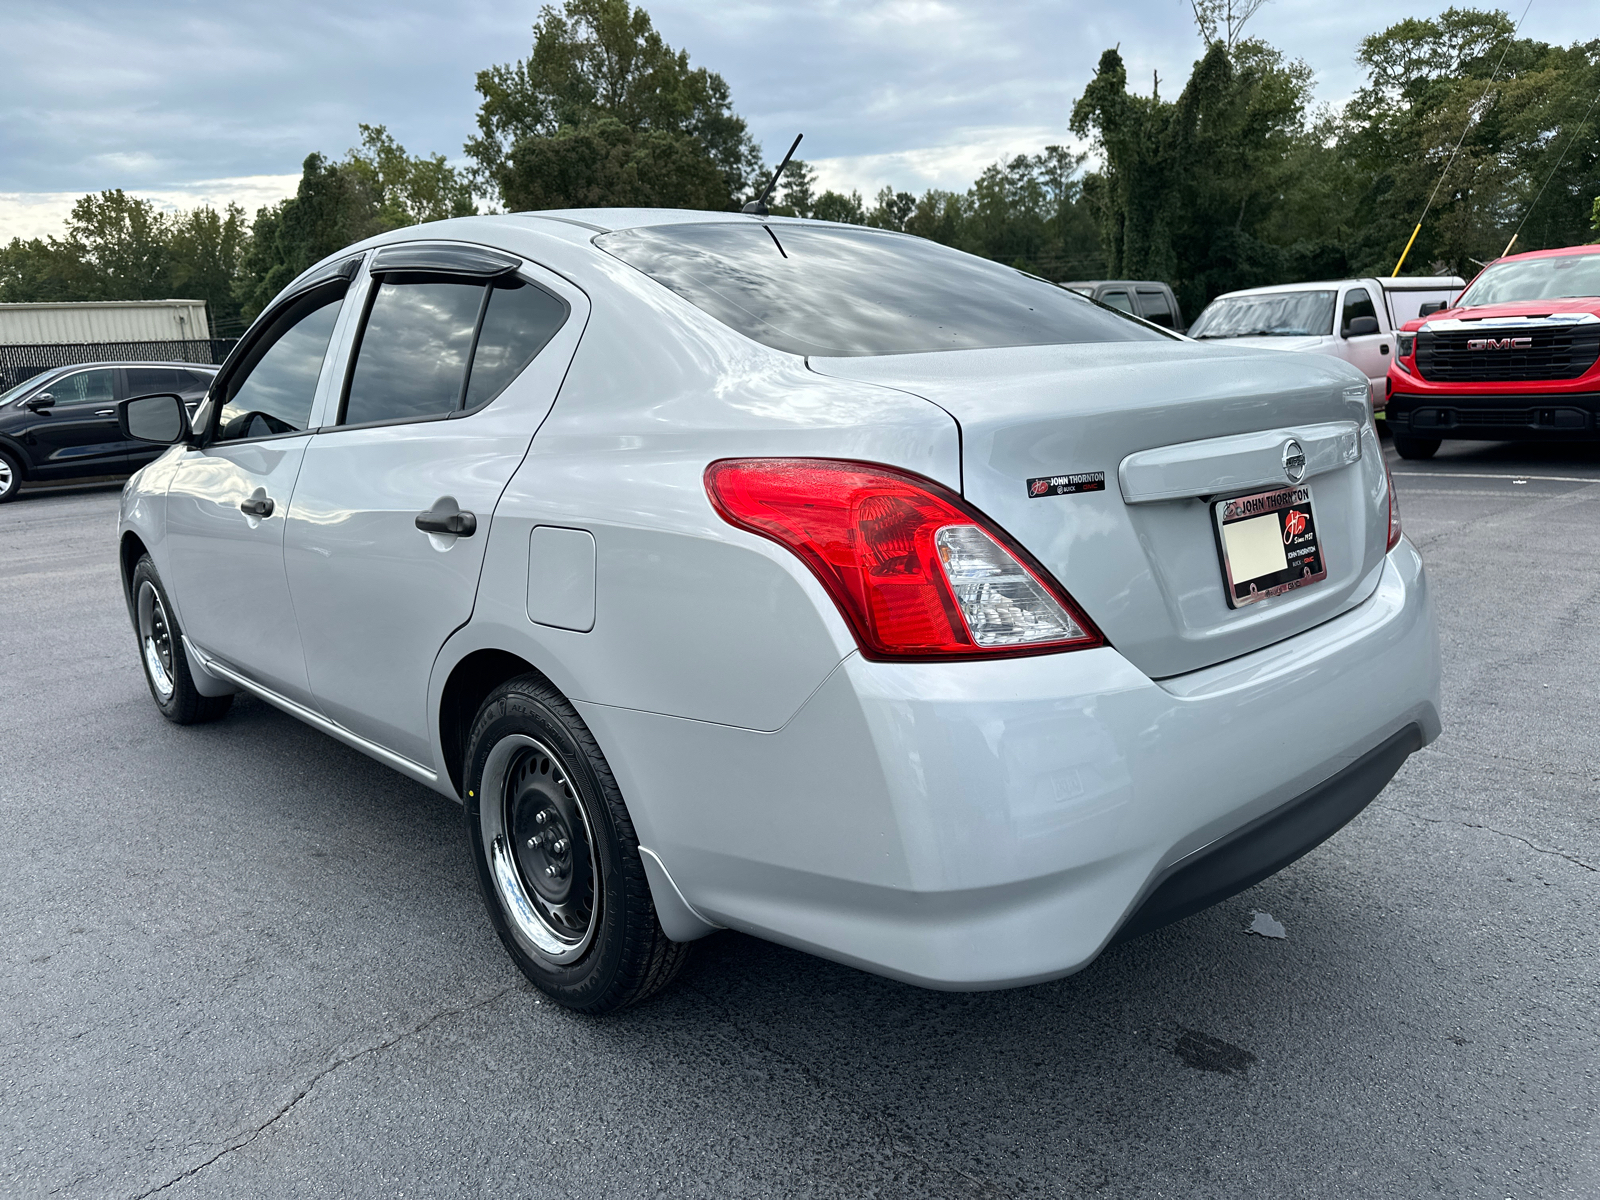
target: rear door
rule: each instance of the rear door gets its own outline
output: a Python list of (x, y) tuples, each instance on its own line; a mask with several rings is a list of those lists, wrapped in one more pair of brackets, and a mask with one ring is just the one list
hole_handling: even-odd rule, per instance
[(35, 411), (21, 437), (33, 461), (33, 477), (39, 479), (69, 478), (121, 473), (128, 470), (128, 458), (116, 419), (116, 369), (98, 366), (53, 378), (41, 394), (48, 393), (54, 400), (53, 406)]
[(401, 245), (380, 251), (373, 264), (363, 325), (356, 335), (337, 418), (318, 432), (307, 449), (290, 510), (285, 546), (286, 571), (304, 642), (310, 690), (320, 711), (353, 732), (424, 766), (433, 760), (426, 716), (427, 685), (438, 649), (471, 615), (494, 507), (555, 398), (588, 314), (587, 298), (565, 281), (537, 267), (475, 249)]

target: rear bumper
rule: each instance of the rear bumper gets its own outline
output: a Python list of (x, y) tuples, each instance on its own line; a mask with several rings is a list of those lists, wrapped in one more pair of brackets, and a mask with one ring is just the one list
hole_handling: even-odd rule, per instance
[(1448, 392), (1426, 394), (1395, 391), (1388, 399), (1385, 418), (1392, 432), (1419, 437), (1491, 440), (1600, 440), (1600, 392), (1565, 392), (1488, 395)]
[(1425, 743), (1422, 728), (1411, 724), (1326, 781), (1168, 868), (1149, 885), (1148, 893), (1116, 933), (1114, 941), (1125, 941), (1207, 908), (1280, 871), (1343, 828), (1382, 791), (1407, 757)]
[(784, 728), (767, 734), (583, 703), (578, 704), (616, 772), (642, 842), (658, 856), (682, 897), (703, 918), (909, 982), (944, 989), (991, 989), (1045, 980), (1080, 970), (1110, 943), (1202, 907), (1279, 869), (1334, 832), (1376, 795), (1405, 756), (1439, 732), (1437, 634), (1420, 558), (1402, 539), (1368, 600), (1328, 622), (1263, 650), (1182, 677), (1153, 682), (1111, 649), (982, 663), (885, 664), (850, 656)]

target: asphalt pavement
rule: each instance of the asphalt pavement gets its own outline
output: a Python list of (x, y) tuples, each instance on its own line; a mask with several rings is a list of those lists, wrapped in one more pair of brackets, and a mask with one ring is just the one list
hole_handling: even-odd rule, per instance
[(1444, 632), (1445, 730), (1348, 829), (1279, 875), (1205, 913), (1117, 948), (1075, 977), (1018, 991), (934, 994), (728, 932), (706, 940), (678, 983), (655, 1001), (601, 1021), (543, 1003), (508, 962), (484, 917), (456, 805), (265, 705), (243, 698), (220, 723), (180, 730), (149, 702), (116, 578), (114, 488), (65, 489), (0, 506), (0, 921), (0, 1193), (6, 1196), (983, 1197), (1543, 1197), (1600, 1195), (1600, 814), (1600, 571), (1600, 452), (1455, 443), (1427, 464), (1394, 461), (1406, 530), (1426, 558)]

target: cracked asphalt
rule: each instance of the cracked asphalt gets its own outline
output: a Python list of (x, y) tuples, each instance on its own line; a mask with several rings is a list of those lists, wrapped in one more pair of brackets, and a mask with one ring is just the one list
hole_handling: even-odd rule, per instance
[[(1455, 443), (1430, 463), (1395, 463), (1406, 529), (1426, 557), (1440, 612), (1445, 660), (1445, 730), (1349, 828), (1281, 874), (1205, 913), (1111, 951), (1079, 976), (1014, 992), (929, 993), (727, 932), (706, 941), (678, 984), (656, 1001), (606, 1020), (581, 1019), (542, 1001), (509, 964), (484, 918), (455, 805), (262, 704), (242, 699), (221, 723), (185, 730), (165, 723), (147, 697), (114, 570), (115, 487), (54, 491), (0, 507), (0, 981), (0, 1193), (6, 1196), (1049, 1197), (1539, 1197), (1600, 1195), (1600, 935), (1600, 721), (1600, 452)], [(1285, 939), (1247, 934), (1257, 912), (1283, 924)]]

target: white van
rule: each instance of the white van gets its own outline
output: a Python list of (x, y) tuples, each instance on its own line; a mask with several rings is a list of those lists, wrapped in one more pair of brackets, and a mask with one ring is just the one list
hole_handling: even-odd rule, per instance
[(1387, 400), (1387, 373), (1395, 348), (1397, 330), (1407, 322), (1447, 307), (1466, 284), (1459, 276), (1354, 279), (1293, 284), (1238, 290), (1218, 296), (1201, 312), (1187, 332), (1197, 340), (1224, 339), (1256, 347), (1319, 353), (1341, 358), (1360, 368), (1371, 380), (1373, 407), (1381, 411)]

